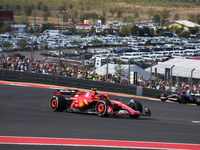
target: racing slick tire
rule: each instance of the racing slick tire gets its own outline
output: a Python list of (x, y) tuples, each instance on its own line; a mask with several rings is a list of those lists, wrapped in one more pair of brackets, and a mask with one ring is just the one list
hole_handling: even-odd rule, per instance
[(200, 97), (196, 97), (196, 103), (199, 107), (200, 105)]
[(107, 117), (108, 116), (107, 111), (107, 106), (111, 106), (111, 105), (110, 101), (106, 100), (101, 100), (96, 104), (95, 109), (99, 117)]
[[(132, 108), (133, 110), (140, 111), (141, 115), (143, 113), (143, 107), (141, 103), (139, 101), (131, 100), (128, 104), (128, 106)], [(138, 118), (140, 115), (130, 115), (131, 118)]]
[(166, 101), (166, 99), (161, 98), (163, 97), (167, 97), (168, 96), (166, 92), (165, 92), (161, 94), (160, 97), (161, 101)]
[(186, 104), (186, 101), (184, 96), (183, 95), (179, 95), (177, 99), (178, 102), (181, 103)]
[(67, 107), (67, 103), (64, 97), (62, 96), (53, 96), (51, 100), (51, 104), (50, 102), (51, 106), (51, 108), (56, 111), (62, 111), (66, 109)]

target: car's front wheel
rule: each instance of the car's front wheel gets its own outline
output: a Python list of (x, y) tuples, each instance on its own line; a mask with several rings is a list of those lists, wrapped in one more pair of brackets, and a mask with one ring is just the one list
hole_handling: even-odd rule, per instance
[(160, 97), (161, 101), (166, 101), (166, 98), (164, 98), (168, 96), (166, 92), (165, 92), (161, 94)]
[(181, 103), (186, 104), (186, 101), (184, 96), (183, 95), (179, 95), (177, 99), (178, 102)]
[[(132, 108), (132, 109), (136, 111), (140, 111), (141, 115), (143, 113), (143, 109), (142, 105), (139, 101), (131, 100), (128, 104), (128, 106)], [(140, 116), (138, 115), (130, 115), (130, 117), (134, 118), (138, 118)]]
[(200, 97), (196, 97), (196, 103), (199, 107), (200, 105)]

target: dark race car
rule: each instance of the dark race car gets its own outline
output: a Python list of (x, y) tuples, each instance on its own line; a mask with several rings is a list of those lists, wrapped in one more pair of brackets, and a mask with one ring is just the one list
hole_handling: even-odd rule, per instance
[(79, 90), (69, 89), (57, 89), (57, 95), (58, 93), (68, 95), (73, 95), (80, 94), (80, 91)]
[(54, 96), (51, 98), (50, 103), (52, 109), (56, 111), (61, 111), (65, 110), (69, 112), (73, 112), (90, 113), (96, 114), (99, 116), (120, 115), (128, 115), (133, 118), (137, 118), (141, 116), (150, 116), (151, 114), (149, 108), (145, 107), (144, 112), (143, 114), (143, 108), (142, 104), (138, 101), (135, 101), (133, 98), (127, 105), (120, 102), (116, 100), (118, 99), (110, 100), (108, 96), (104, 94), (98, 94), (95, 90), (91, 90), (91, 91), (75, 95), (69, 98), (64, 97), (62, 92), (54, 92)]
[(167, 92), (163, 92), (165, 93), (162, 93), (160, 97), (161, 101), (165, 101), (167, 100), (174, 101), (180, 103), (185, 103), (183, 104), (189, 103), (193, 103), (199, 105), (200, 105), (200, 97), (193, 93), (187, 94), (184, 92), (179, 92), (176, 94), (174, 94), (168, 95)]

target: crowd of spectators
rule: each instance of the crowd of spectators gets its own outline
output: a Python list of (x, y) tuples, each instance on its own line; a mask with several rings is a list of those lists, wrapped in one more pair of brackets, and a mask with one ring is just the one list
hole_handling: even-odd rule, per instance
[[(150, 88), (161, 90), (169, 90), (171, 87), (170, 82), (168, 81), (164, 81), (162, 80), (156, 81), (153, 83), (150, 82), (150, 80), (145, 80), (142, 75), (138, 80), (138, 82), (141, 87)], [(193, 84), (191, 88), (191, 85), (188, 83), (186, 83), (182, 81), (183, 82), (179, 82), (173, 81), (172, 83), (172, 88), (173, 86), (176, 90), (175, 91), (178, 89), (182, 91), (184, 90), (189, 92), (200, 93), (200, 83), (198, 84)]]
[[(30, 71), (35, 73), (39, 73), (53, 75), (58, 75), (58, 72), (60, 76), (61, 76), (77, 78), (81, 78), (98, 81), (104, 82), (108, 82), (124, 84), (128, 84), (129, 80), (128, 77), (124, 76), (116, 75), (112, 74), (104, 75), (99, 74), (94, 71), (84, 70), (82, 68), (74, 67), (76, 66), (72, 66), (65, 68), (62, 64), (59, 71), (58, 64), (59, 63), (52, 63), (33, 60), (32, 64), (30, 58), (20, 59), (19, 57), (13, 56), (15, 57), (10, 57), (6, 56), (3, 60), (3, 69), (10, 70), (21, 71), (25, 72)], [(161, 89), (164, 90), (169, 89), (170, 85), (171, 84), (167, 81), (160, 80), (153, 83), (150, 82), (150, 79), (144, 79), (142, 75), (138, 80), (137, 82), (139, 86), (147, 88)], [(172, 85), (173, 87), (185, 89), (193, 89), (196, 93), (200, 91), (200, 84), (194, 84), (191, 88), (190, 85), (183, 82), (178, 82), (180, 83), (173, 82)]]
[(10, 70), (20, 71), (25, 72), (30, 71), (34, 73), (39, 73), (53, 75), (58, 75), (67, 77), (81, 78), (93, 80), (97, 81), (110, 82), (115, 83), (128, 84), (128, 78), (124, 77), (126, 76), (121, 77), (118, 75), (114, 75), (109, 73), (107, 77), (107, 75), (104, 75), (98, 74), (94, 71), (83, 70), (82, 68), (77, 68), (79, 67), (72, 66), (65, 68), (61, 65), (60, 68), (60, 72), (58, 68), (58, 63), (54, 63), (39, 61), (33, 60), (32, 64), (31, 61), (29, 58), (21, 59), (19, 57), (13, 56), (15, 57), (8, 57), (7, 55), (5, 59), (3, 59), (3, 69)]

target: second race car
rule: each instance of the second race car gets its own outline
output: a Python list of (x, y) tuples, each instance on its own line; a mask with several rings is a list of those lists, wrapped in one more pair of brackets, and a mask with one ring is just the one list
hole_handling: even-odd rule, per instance
[(161, 101), (165, 101), (167, 100), (174, 101), (180, 103), (184, 103), (184, 104), (188, 103), (192, 103), (195, 104), (200, 105), (200, 97), (198, 96), (194, 96), (197, 95), (193, 93), (187, 94), (184, 92), (179, 92), (174, 94), (168, 95), (167, 92), (163, 92), (165, 93), (162, 93), (160, 97)]
[(73, 95), (80, 94), (80, 91), (79, 90), (69, 89), (57, 89), (57, 92), (60, 92), (62, 94), (69, 95)]
[(59, 92), (54, 92), (54, 96), (51, 98), (50, 103), (52, 109), (56, 111), (61, 111), (65, 110), (69, 112), (70, 112), (93, 113), (98, 115), (99, 116), (120, 115), (128, 115), (133, 118), (137, 118), (141, 116), (151, 116), (151, 111), (146, 106), (144, 109), (144, 114), (143, 112), (143, 108), (142, 104), (138, 101), (135, 101), (133, 98), (127, 105), (120, 102), (116, 100), (118, 99), (110, 100), (108, 96), (104, 94), (98, 94), (95, 88), (93, 90), (83, 93), (75, 95), (69, 98), (64, 97), (62, 93), (58, 91)]

